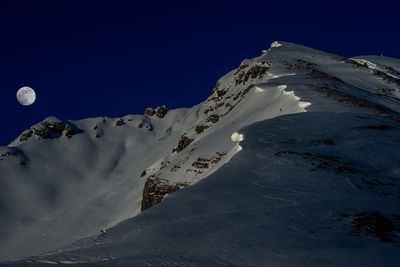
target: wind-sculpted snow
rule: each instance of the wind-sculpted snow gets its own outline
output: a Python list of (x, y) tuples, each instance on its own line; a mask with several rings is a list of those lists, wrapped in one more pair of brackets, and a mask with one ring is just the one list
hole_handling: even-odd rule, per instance
[(382, 56), (361, 56), (359, 57), (355, 57), (355, 59), (363, 59), (367, 60), (376, 64), (379, 64), (388, 67), (390, 67), (398, 71), (400, 71), (400, 59), (396, 59), (388, 57)]
[(243, 134), (237, 133), (239, 132), (234, 132), (231, 136), (231, 140), (234, 142), (239, 142), (244, 140), (244, 138)]
[[(398, 164), (400, 149), (398, 142), (398, 132), (394, 130), (380, 131), (358, 128), (362, 125), (385, 123), (399, 127), (397, 122), (375, 118), (360, 118), (364, 113), (359, 111), (335, 113), (305, 113), (283, 116), (257, 123), (242, 130), (246, 138), (241, 143), (243, 150), (217, 171), (202, 181), (170, 196), (163, 202), (142, 214), (123, 222), (112, 228), (103, 236), (79, 241), (62, 253), (29, 259), (36, 263), (46, 260), (52, 262), (95, 262), (97, 266), (343, 266), (398, 266), (399, 257), (398, 234), (391, 232), (393, 243), (382, 243), (378, 238), (354, 231), (352, 227), (353, 216), (362, 211), (379, 211), (389, 218), (398, 213), (398, 200), (400, 196)], [(328, 158), (336, 159), (327, 165)]]
[[(0, 150), (0, 259), (26, 258), (6, 263), (11, 265), (84, 264), (100, 266), (353, 266), (355, 261), (357, 265), (376, 266), (397, 266), (398, 240), (399, 159), (400, 99), (395, 59), (375, 58), (350, 59), (290, 43), (276, 42), (258, 58), (243, 60), (239, 67), (219, 79), (209, 98), (190, 109), (169, 110), (165, 107), (146, 110), (144, 115), (130, 115), (120, 118), (96, 118), (65, 122), (52, 117), (33, 127), (51, 135), (21, 135), (9, 146)], [(68, 127), (78, 130), (71, 135)]]

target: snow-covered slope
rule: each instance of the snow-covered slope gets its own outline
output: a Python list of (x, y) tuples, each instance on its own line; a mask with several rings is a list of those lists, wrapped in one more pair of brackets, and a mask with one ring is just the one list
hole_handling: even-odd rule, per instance
[(220, 79), (209, 98), (193, 108), (167, 111), (163, 108), (146, 110), (145, 115), (131, 115), (121, 118), (97, 118), (67, 122), (49, 118), (25, 132), (7, 147), (0, 149), (0, 259), (13, 260), (6, 265), (69, 263), (120, 266), (340, 266), (368, 265), (398, 266), (400, 220), (398, 211), (400, 168), (399, 110), (400, 82), (396, 59), (365, 57), (349, 59), (295, 44), (275, 42), (257, 58), (243, 61), (240, 66)]

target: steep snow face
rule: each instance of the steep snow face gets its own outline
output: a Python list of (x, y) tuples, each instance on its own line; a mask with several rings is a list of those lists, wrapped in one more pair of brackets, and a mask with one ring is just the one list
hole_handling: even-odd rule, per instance
[(80, 240), (59, 253), (31, 258), (17, 263), (38, 266), (44, 262), (53, 264), (67, 262), (82, 266), (88, 263), (99, 266), (267, 266), (322, 266), (354, 266), (355, 262), (363, 266), (383, 266), (398, 267), (399, 258), (399, 238), (392, 225), (398, 222), (399, 174), (398, 169), (400, 146), (398, 142), (398, 129), (378, 130), (368, 126), (385, 124), (394, 127), (400, 126), (398, 122), (377, 117), (364, 117), (367, 110), (349, 110), (345, 112), (305, 112), (277, 117), (254, 124), (239, 131), (246, 137), (240, 144), (244, 147), (230, 162), (202, 181), (170, 196), (166, 200), (142, 214), (123, 222), (108, 230), (106, 234)]
[[(248, 155), (252, 153), (244, 144), (254, 133), (243, 135), (242, 128), (264, 120), (269, 120), (290, 114), (315, 114), (321, 112), (334, 114), (339, 113), (361, 116), (379, 116), (394, 120), (398, 119), (399, 103), (399, 81), (396, 69), (375, 60), (349, 59), (289, 43), (276, 42), (258, 58), (244, 60), (239, 67), (219, 79), (210, 97), (203, 102), (189, 109), (165, 110), (146, 110), (146, 115), (130, 115), (120, 118), (94, 118), (77, 121), (64, 121), (51, 117), (29, 129), (8, 146), (0, 149), (0, 259), (30, 256), (59, 248), (84, 237), (97, 236), (101, 231), (138, 214), (142, 211), (149, 212), (158, 207), (152, 207), (161, 201), (167, 202), (175, 198), (170, 194), (178, 190), (191, 192), (190, 186), (214, 173), (221, 175), (223, 165), (231, 166), (233, 160), (243, 154)], [(296, 126), (296, 120), (288, 120), (286, 124), (280, 124), (280, 130), (291, 129)], [(317, 117), (302, 122), (311, 124), (318, 130), (320, 121)], [(89, 260), (100, 261), (105, 258), (99, 255)], [(268, 138), (269, 134), (266, 127), (263, 138)], [(201, 199), (195, 206), (202, 206)], [(182, 217), (188, 209), (182, 209)]]
[[(8, 149), (14, 154), (6, 155), (0, 166), (1, 248), (1, 257), (18, 256), (42, 252), (71, 242), (79, 238), (96, 233), (138, 213), (139, 211), (144, 182), (140, 175), (141, 170), (145, 169), (153, 160), (169, 154), (180, 135), (180, 131), (191, 119), (191, 113), (186, 110), (170, 111), (165, 119), (153, 119), (143, 116), (127, 116), (120, 119), (96, 118), (73, 122), (68, 122), (80, 131), (69, 138), (62, 134), (44, 134), (33, 129), (33, 135), (26, 141), (15, 141)], [(33, 127), (37, 129), (45, 129), (41, 123)]]
[[(267, 83), (272, 77), (266, 73), (272, 64), (259, 60), (247, 60), (238, 69), (229, 73), (219, 81), (211, 96), (204, 102), (190, 109), (171, 110), (160, 118), (150, 108), (145, 115), (130, 115), (120, 118), (94, 118), (77, 121), (63, 121), (54, 117), (50, 117), (26, 130), (3, 151), (14, 150), (0, 165), (0, 185), (1, 229), (0, 258), (25, 256), (44, 252), (70, 243), (80, 238), (93, 235), (122, 221), (157, 203), (168, 194), (168, 190), (155, 199), (151, 199), (153, 193), (145, 188), (147, 180), (156, 185), (161, 181), (175, 190), (174, 184), (191, 185), (215, 171), (241, 150), (240, 144), (231, 141), (232, 133), (251, 123), (280, 115), (305, 111), (306, 105), (291, 91), (286, 91), (286, 85)], [(143, 196), (149, 204), (143, 205)], [(150, 196), (144, 195), (144, 191), (149, 192)]]

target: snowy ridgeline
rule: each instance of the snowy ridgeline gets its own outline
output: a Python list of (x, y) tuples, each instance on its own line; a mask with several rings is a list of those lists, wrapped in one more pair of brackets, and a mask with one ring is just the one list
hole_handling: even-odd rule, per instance
[(400, 90), (400, 61), (384, 57), (359, 57), (350, 59), (289, 43), (274, 42), (260, 57), (243, 61), (240, 66), (220, 79), (207, 100), (189, 109), (168, 110), (164, 107), (146, 110), (144, 115), (129, 115), (122, 118), (94, 118), (77, 121), (63, 121), (52, 117), (26, 131), (7, 147), (0, 148), (0, 259), (8, 260), (7, 265), (85, 264), (89, 262), (97, 266), (352, 266), (398, 266), (400, 218), (398, 206), (400, 170), (399, 110)]

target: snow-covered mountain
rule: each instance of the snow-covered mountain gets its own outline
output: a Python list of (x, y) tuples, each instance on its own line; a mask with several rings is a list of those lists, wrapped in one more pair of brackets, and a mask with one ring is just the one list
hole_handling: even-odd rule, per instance
[(120, 118), (93, 118), (76, 121), (64, 121), (51, 117), (25, 131), (8, 146), (0, 148), (0, 258), (5, 266), (34, 266), (56, 264), (70, 264), (92, 266), (400, 266), (400, 260), (400, 189), (400, 60), (376, 56), (346, 58), (290, 43), (275, 42), (257, 58), (244, 60), (239, 67), (219, 79), (209, 98), (192, 108), (169, 110), (163, 106), (146, 110), (144, 115), (130, 115)]

